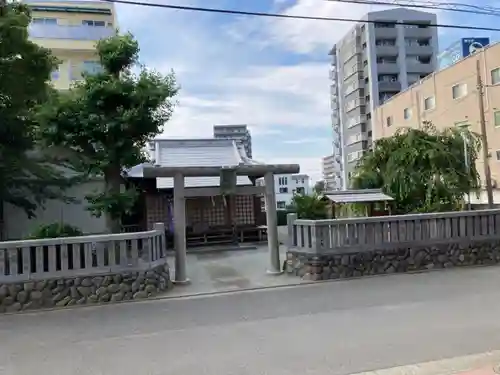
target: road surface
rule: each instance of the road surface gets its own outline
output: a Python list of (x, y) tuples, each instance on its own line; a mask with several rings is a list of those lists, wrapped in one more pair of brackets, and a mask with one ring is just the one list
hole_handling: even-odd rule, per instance
[(31, 375), (39, 374), (174, 375), (320, 374), (339, 375), (500, 349), (500, 267), (494, 267), (410, 275), (400, 275), (345, 281), (189, 299), (163, 300), (0, 317), (0, 374)]

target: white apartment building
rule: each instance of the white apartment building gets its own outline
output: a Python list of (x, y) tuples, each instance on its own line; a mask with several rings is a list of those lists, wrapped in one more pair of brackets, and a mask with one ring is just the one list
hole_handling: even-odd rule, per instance
[(213, 137), (216, 139), (232, 139), (236, 140), (241, 141), (245, 149), (246, 153), (249, 158), (252, 158), (252, 137), (247, 125), (213, 125)]
[(343, 189), (348, 188), (350, 175), (365, 151), (371, 149), (373, 133), (371, 117), (376, 108), (397, 94), (436, 70), (438, 50), (437, 28), (429, 25), (438, 23), (435, 14), (404, 8), (395, 8), (387, 10), (367, 13), (362, 19), (377, 23), (359, 23), (352, 28), (342, 40), (335, 44), (330, 53), (332, 57), (332, 65), (330, 73), (333, 140), (334, 170), (338, 174)]
[[(294, 175), (275, 175), (275, 190), (277, 209), (284, 209), (291, 204), (294, 194), (304, 194), (306, 195), (311, 194), (312, 190), (310, 178), (307, 174), (296, 174)], [(261, 186), (265, 185), (263, 179), (259, 179), (256, 183)], [(265, 203), (263, 198), (262, 201), (262, 209), (265, 210)]]
[(341, 163), (339, 155), (329, 155), (322, 158), (322, 177), (324, 182), (324, 186), (326, 191), (336, 190), (340, 190), (342, 188), (341, 169), (340, 170)]

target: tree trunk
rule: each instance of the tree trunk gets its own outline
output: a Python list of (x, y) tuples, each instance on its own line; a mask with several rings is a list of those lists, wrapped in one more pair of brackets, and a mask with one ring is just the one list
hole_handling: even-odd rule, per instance
[[(105, 176), (105, 188), (109, 196), (113, 196), (120, 193), (122, 179), (119, 167), (112, 166), (106, 171)], [(111, 213), (106, 211), (105, 214), (106, 228), (108, 233), (121, 233), (121, 222), (120, 218), (113, 217)]]

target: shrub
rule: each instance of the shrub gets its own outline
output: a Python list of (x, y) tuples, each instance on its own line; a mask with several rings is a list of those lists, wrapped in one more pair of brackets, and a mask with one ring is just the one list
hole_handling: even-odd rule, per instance
[(37, 239), (54, 238), (67, 237), (80, 236), (84, 233), (79, 229), (68, 224), (60, 223), (52, 223), (45, 225), (41, 225), (35, 232), (31, 234), (30, 239)]

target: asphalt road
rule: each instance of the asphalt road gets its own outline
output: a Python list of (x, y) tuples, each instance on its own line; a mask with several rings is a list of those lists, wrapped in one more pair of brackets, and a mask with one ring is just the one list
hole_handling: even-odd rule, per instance
[(0, 317), (0, 374), (123, 375), (174, 375), (321, 374), (338, 375), (500, 349), (500, 267), (495, 267), (354, 280), (200, 298), (155, 301)]

